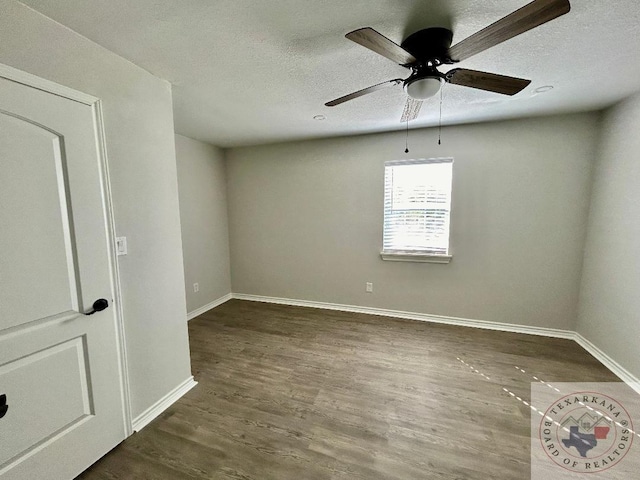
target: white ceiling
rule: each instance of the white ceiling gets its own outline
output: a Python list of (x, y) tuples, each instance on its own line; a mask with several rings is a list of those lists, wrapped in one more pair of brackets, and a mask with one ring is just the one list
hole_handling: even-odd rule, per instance
[[(369, 25), (398, 43), (410, 33), (429, 26), (445, 26), (453, 29), (455, 43), (526, 4), (525, 0), (117, 0), (21, 0), (33, 8), (173, 84), (176, 132), (224, 147), (307, 138), (403, 129), (399, 121), (406, 98), (401, 88), (389, 88), (332, 108), (323, 106), (326, 101), (385, 80), (407, 76), (408, 70), (344, 38), (344, 33)], [(636, 0), (572, 0), (572, 11), (566, 15), (458, 64), (458, 66), (531, 79), (533, 84), (514, 98), (448, 84), (444, 88), (443, 124), (453, 124), (605, 108), (640, 89), (640, 3)], [(438, 121), (438, 97), (424, 103), (420, 117), (411, 123), (412, 127), (434, 126)], [(535, 88), (553, 84), (553, 91), (535, 95)], [(312, 119), (319, 113), (328, 117), (323, 122)]]

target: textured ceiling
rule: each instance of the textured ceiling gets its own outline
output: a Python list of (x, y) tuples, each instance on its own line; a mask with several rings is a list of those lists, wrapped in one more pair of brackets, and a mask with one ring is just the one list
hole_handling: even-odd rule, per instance
[[(182, 1), (166, 0), (22, 0), (22, 2), (173, 84), (176, 132), (224, 147), (298, 139), (401, 129), (399, 120), (406, 100), (401, 87), (389, 88), (332, 108), (323, 106), (326, 101), (385, 80), (407, 76), (409, 71), (344, 38), (344, 33), (369, 25), (398, 43), (410, 33), (429, 26), (446, 26), (453, 30), (455, 43), (526, 4), (527, 0), (201, 0)], [(533, 83), (514, 98), (453, 85), (444, 86), (443, 124), (454, 124), (604, 108), (640, 89), (640, 3), (636, 0), (572, 0), (572, 11), (566, 15), (458, 64), (458, 66), (531, 79)], [(427, 100), (411, 128), (438, 124), (439, 98)], [(543, 94), (535, 94), (536, 89), (551, 84), (555, 89)], [(326, 115), (326, 121), (313, 120), (314, 115)]]

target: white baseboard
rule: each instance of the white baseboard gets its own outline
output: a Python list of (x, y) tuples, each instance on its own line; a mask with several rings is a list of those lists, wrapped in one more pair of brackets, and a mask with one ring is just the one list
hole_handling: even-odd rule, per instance
[(228, 301), (233, 298), (231, 293), (229, 293), (208, 304), (201, 307), (188, 313), (187, 316), (187, 320), (190, 320)]
[(134, 419), (132, 425), (133, 431), (138, 432), (152, 421), (190, 390), (198, 384), (193, 377), (190, 377), (146, 410), (140, 415)]
[(575, 341), (594, 357), (634, 390), (640, 394), (640, 380), (614, 360), (602, 350), (590, 341), (580, 334), (576, 332), (574, 338)]
[(594, 344), (575, 331), (528, 326), (479, 320), (433, 315), (418, 313), (348, 305), (282, 298), (233, 293), (231, 298), (243, 300), (315, 308), (393, 317), (430, 322), (477, 328), (558, 338), (569, 339), (575, 341), (633, 389), (640, 394), (640, 380), (619, 364)]
[(391, 317), (469, 327), (535, 335), (558, 338), (575, 339), (575, 331), (521, 325), (469, 319), (394, 310), (339, 304), (261, 296), (233, 293), (232, 297), (236, 299), (259, 302), (324, 309)]

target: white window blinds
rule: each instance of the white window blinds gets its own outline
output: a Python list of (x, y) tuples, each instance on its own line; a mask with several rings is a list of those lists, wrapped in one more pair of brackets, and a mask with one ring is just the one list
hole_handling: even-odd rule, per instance
[(385, 163), (385, 192), (384, 215), (383, 253), (394, 253), (399, 252), (449, 255), (449, 236), (452, 172), (453, 159), (448, 158), (422, 160), (390, 161)]

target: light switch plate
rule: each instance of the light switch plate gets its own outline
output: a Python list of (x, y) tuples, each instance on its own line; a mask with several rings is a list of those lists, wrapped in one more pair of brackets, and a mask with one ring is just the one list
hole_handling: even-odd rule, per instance
[(116, 252), (118, 256), (127, 255), (127, 241), (126, 237), (116, 237)]

